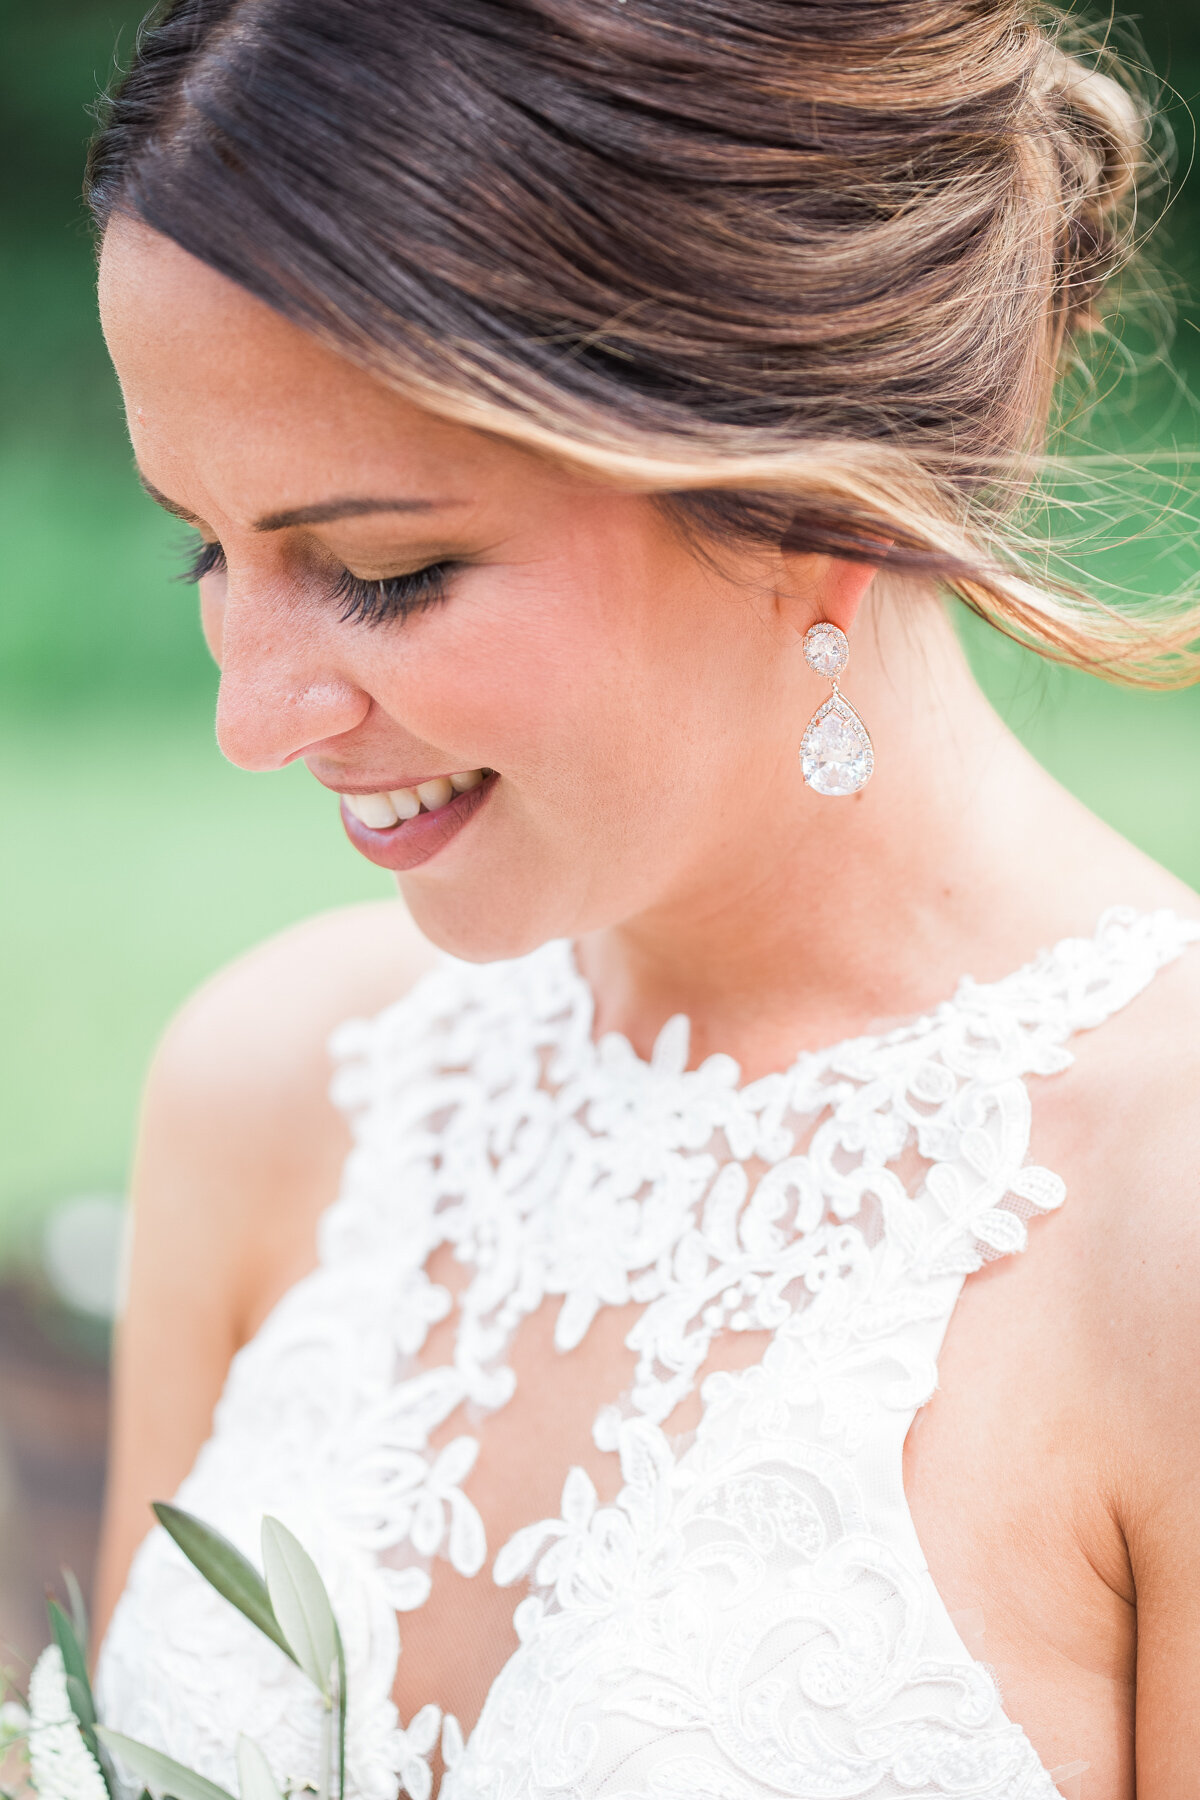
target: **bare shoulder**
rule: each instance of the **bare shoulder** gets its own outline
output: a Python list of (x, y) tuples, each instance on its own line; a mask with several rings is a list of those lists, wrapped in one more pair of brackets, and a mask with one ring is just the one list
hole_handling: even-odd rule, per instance
[(1178, 1480), (1200, 1485), (1200, 1190), (1200, 942), (1194, 942), (1156, 976), (1146, 990), (1109, 1024), (1079, 1040), (1073, 1080), (1074, 1165), (1086, 1173), (1085, 1205), (1078, 1218), (1088, 1278), (1082, 1283), (1096, 1368), (1129, 1452), (1125, 1481), (1132, 1513), (1145, 1513), (1157, 1488), (1164, 1498)]
[(437, 957), (398, 900), (348, 907), (306, 921), (267, 941), (219, 972), (185, 1003), (165, 1033), (147, 1082), (137, 1181), (139, 1206), (158, 1210), (182, 1187), (202, 1215), (206, 1237), (221, 1240), (231, 1263), (229, 1288), (246, 1329), (252, 1329), (295, 1263), (307, 1255), (317, 1212), (332, 1196), (348, 1142), (345, 1125), (330, 1101), (328, 1039), (335, 1026), (348, 1017), (374, 1013), (404, 994)]
[(230, 1098), (250, 1129), (254, 1127), (254, 1109), (243, 1103), (251, 1096), (261, 1104), (291, 1108), (295, 1099), (295, 1081), (324, 1063), (328, 1035), (343, 1018), (373, 1013), (405, 993), (436, 959), (436, 952), (418, 932), (401, 901), (391, 900), (337, 909), (305, 921), (264, 942), (217, 973), (186, 1002), (168, 1027), (156, 1058), (152, 1080), (180, 1086), (188, 1100)]
[[(1079, 1152), (1089, 1166), (1088, 1203), (1096, 1227), (1121, 1261), (1140, 1242), (1145, 1257), (1178, 1245), (1200, 1222), (1200, 941), (1195, 941), (1161, 969), (1141, 994), (1098, 1030), (1082, 1034), (1073, 1044), (1077, 1067), (1070, 1072)], [(1122, 1290), (1136, 1296), (1140, 1279), (1167, 1273), (1147, 1266), (1139, 1256), (1136, 1266), (1123, 1270)]]
[(1107, 1174), (1095, 1190), (1104, 1229), (1128, 1247), (1137, 1236), (1149, 1245), (1164, 1235), (1172, 1243), (1200, 1212), (1196, 1204), (1200, 1193), (1200, 941), (1194, 941), (1164, 967), (1123, 1012), (1093, 1034), (1077, 1041), (1077, 1058), (1086, 1081), (1086, 1120), (1103, 1152)]
[(1094, 1417), (1103, 1422), (1100, 1478), (1112, 1496), (1137, 1601), (1136, 1698), (1137, 1793), (1174, 1795), (1186, 1792), (1195, 1746), (1189, 1735), (1200, 1671), (1200, 1584), (1196, 1577), (1196, 1544), (1200, 1537), (1200, 1091), (1200, 944), (1192, 944), (1128, 1009), (1129, 1032), (1116, 1047), (1089, 1118), (1103, 1170), (1092, 1185), (1096, 1211), (1085, 1253), (1089, 1300), (1085, 1380)]
[(281, 1297), (315, 1263), (317, 1219), (335, 1194), (348, 1142), (347, 1127), (329, 1099), (328, 1038), (346, 1017), (374, 1013), (402, 995), (436, 958), (398, 901), (349, 908), (314, 918), (270, 940), (221, 971), (184, 1005), (164, 1035), (147, 1083), (134, 1176), (134, 1227), (128, 1297), (117, 1335), (110, 1479), (100, 1563), (97, 1616), (102, 1624), (122, 1587), (131, 1556), (150, 1523), (149, 1501), (174, 1494), (206, 1436), (231, 1358)]

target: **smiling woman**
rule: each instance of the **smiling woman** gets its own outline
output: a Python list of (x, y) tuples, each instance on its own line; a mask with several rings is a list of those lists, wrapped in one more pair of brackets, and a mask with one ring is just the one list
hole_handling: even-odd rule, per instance
[(250, 1551), (268, 1511), (311, 1547), (339, 1612), (352, 1692), (347, 1792), (493, 1800), (767, 1800), (1045, 1800), (1084, 1763), (1105, 1800), (1172, 1800), (1196, 1762), (1197, 1601), (1176, 1574), (1200, 1521), (1193, 1281), (1198, 900), (1058, 790), (1002, 728), (971, 679), (942, 603), (946, 589), (1045, 653), (1153, 685), (1192, 678), (1198, 615), (1189, 601), (1126, 614), (1031, 577), (1007, 522), (1034, 472), (1057, 370), (1128, 249), (1150, 118), (1107, 54), (1078, 47), (1023, 1), (411, 0), (176, 0), (144, 34), (92, 152), (102, 314), (146, 488), (201, 534), (194, 574), (221, 683), (217, 731), (226, 756), (252, 770), (299, 762), (334, 793), (354, 846), (394, 871), (438, 967), (395, 908), (319, 921), (230, 970), (172, 1028), (148, 1089), (129, 1312), (122, 1328), (100, 1692), (108, 1723), (226, 1781), (240, 1729), (297, 1788), (317, 1768), (319, 1720), (298, 1688), (146, 1527), (146, 1501), (173, 1492)]

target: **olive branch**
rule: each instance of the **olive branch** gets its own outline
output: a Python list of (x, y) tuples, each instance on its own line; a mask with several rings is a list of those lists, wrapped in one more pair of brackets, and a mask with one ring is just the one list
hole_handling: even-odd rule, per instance
[[(40, 1659), (30, 1683), (30, 1716), (26, 1734), (35, 1790), (43, 1800), (129, 1800), (116, 1763), (142, 1783), (142, 1800), (152, 1791), (179, 1800), (286, 1800), (258, 1743), (242, 1734), (236, 1743), (237, 1796), (154, 1748), (99, 1723), (86, 1663), (87, 1617), (77, 1582), (66, 1574), (69, 1611), (53, 1598), (47, 1604), (53, 1643)], [(193, 1515), (174, 1505), (158, 1502), (153, 1509), (158, 1520), (199, 1574), (301, 1670), (319, 1694), (323, 1708), (316, 1800), (345, 1800), (346, 1667), (343, 1643), (326, 1589), (310, 1556), (281, 1522), (268, 1515), (262, 1525), (263, 1576), (228, 1539)], [(50, 1696), (40, 1702), (46, 1716), (39, 1717), (38, 1694)]]

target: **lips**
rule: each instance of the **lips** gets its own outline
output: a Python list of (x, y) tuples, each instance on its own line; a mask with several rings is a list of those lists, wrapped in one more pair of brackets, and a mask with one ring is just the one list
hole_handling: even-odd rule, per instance
[(434, 809), (383, 827), (372, 827), (354, 814), (345, 795), (341, 796), (341, 817), (346, 834), (356, 849), (374, 865), (398, 872), (410, 870), (427, 862), (451, 840), (487, 802), (500, 777), (490, 771), (478, 785), (467, 791), (455, 792), (452, 797)]

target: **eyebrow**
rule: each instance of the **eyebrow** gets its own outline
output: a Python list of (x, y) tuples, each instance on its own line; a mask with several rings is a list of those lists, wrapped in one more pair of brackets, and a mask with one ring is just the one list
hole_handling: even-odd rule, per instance
[[(423, 512), (465, 503), (459, 500), (412, 498), (340, 497), (307, 506), (268, 513), (253, 522), (252, 529), (258, 532), (271, 532), (299, 526), (322, 524), (346, 518), (381, 513), (402, 513)], [(199, 526), (201, 522), (194, 514), (162, 493), (139, 471), (139, 480), (146, 494), (166, 511), (190, 525)]]

